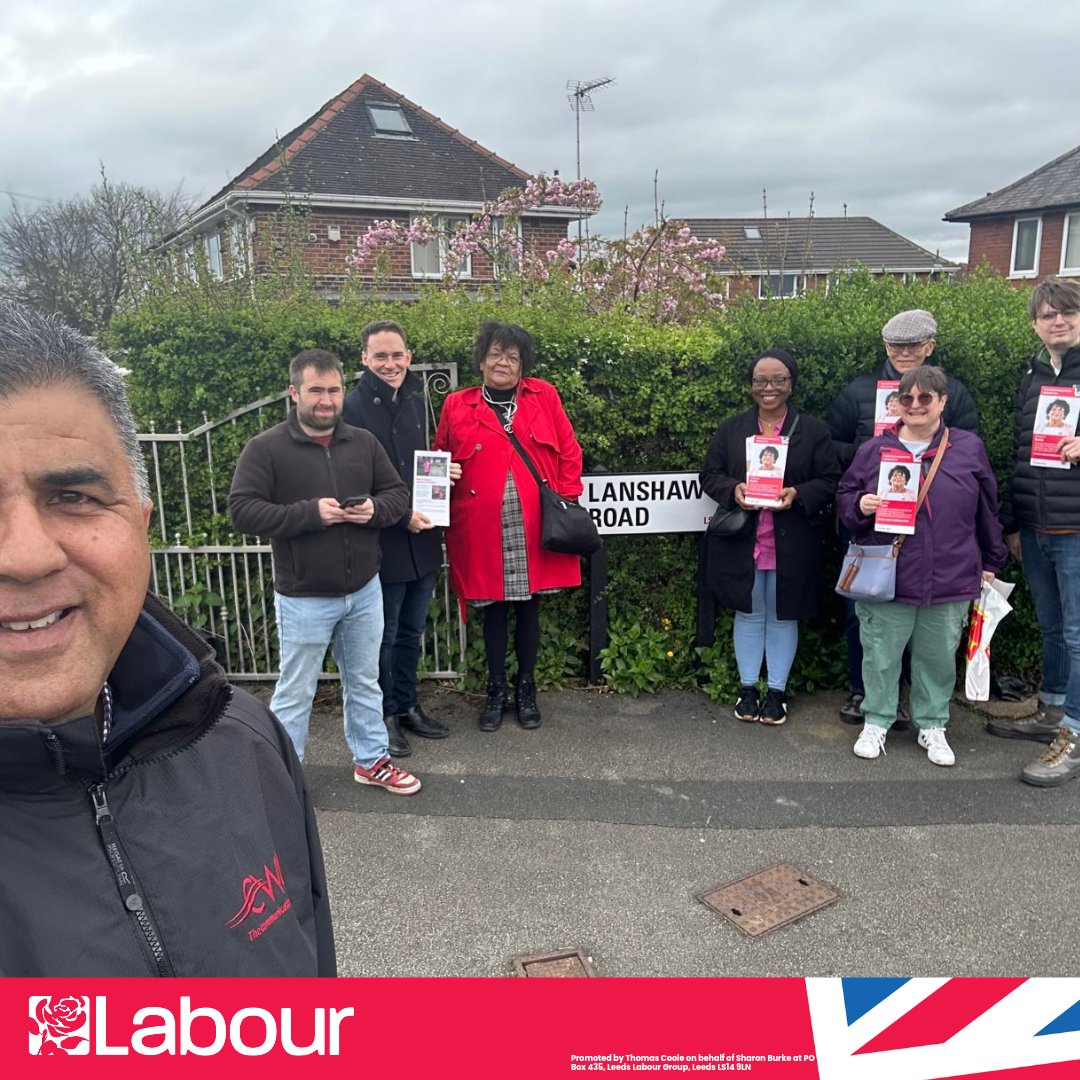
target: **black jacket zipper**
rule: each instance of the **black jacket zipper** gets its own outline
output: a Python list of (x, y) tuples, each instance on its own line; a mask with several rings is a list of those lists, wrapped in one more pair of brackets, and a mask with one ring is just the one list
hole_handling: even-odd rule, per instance
[(95, 817), (95, 822), (116, 881), (121, 899), (126, 910), (134, 917), (142, 932), (153, 960), (157, 975), (161, 977), (172, 977), (174, 973), (172, 965), (167, 955), (154, 919), (141, 893), (128, 857), (121, 842), (114, 818), (107, 803), (104, 784), (98, 783), (90, 787), (89, 793)]

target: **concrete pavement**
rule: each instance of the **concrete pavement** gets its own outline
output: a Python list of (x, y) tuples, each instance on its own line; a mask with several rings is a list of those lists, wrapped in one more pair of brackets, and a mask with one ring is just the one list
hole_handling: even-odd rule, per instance
[[(1068, 931), (1068, 914), (1080, 908), (1076, 855), (1080, 832), (1080, 781), (1044, 791), (1021, 784), (1016, 775), (1042, 744), (991, 738), (982, 729), (983, 717), (955, 704), (949, 734), (958, 762), (951, 770), (930, 764), (911, 733), (890, 733), (885, 757), (865, 762), (850, 752), (858, 729), (839, 723), (840, 693), (822, 693), (793, 699), (789, 722), (779, 729), (741, 723), (700, 693), (670, 692), (636, 699), (582, 689), (540, 695), (545, 724), (535, 732), (522, 731), (508, 714), (500, 731), (485, 735), (474, 726), (478, 699), (424, 685), (424, 706), (450, 723), (452, 736), (439, 742), (410, 737), (415, 754), (400, 762), (422, 777), (424, 788), (414, 797), (397, 797), (353, 783), (337, 710), (323, 706), (313, 718), (305, 768), (319, 818), (330, 881), (342, 976), (505, 976), (515, 955), (580, 946), (602, 976), (1077, 975), (1080, 945)], [(752, 940), (693, 898), (783, 859), (838, 887), (840, 903)]]

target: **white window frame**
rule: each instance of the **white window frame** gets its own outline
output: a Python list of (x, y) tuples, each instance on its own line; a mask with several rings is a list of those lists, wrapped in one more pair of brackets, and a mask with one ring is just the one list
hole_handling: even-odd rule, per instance
[[(432, 241), (427, 244), (410, 244), (410, 265), (412, 276), (419, 279), (439, 279), (443, 277), (446, 269), (447, 245), (445, 234), (448, 228), (452, 228), (458, 221), (468, 223), (469, 217), (465, 214), (439, 214), (430, 219), (440, 235), (437, 241)], [(417, 249), (425, 250), (434, 243), (438, 243), (438, 272), (418, 270), (416, 264)], [(464, 266), (459, 275), (463, 278), (472, 278), (471, 255), (465, 257)]]
[(215, 230), (203, 236), (203, 246), (209, 273), (216, 280), (222, 280), (224, 276), (224, 271), (220, 233)]
[(1080, 275), (1080, 262), (1072, 266), (1067, 265), (1066, 259), (1070, 229), (1070, 223), (1074, 222), (1080, 240), (1080, 212), (1066, 213), (1063, 225), (1061, 252), (1061, 259), (1059, 273), (1063, 276), (1073, 276)]
[[(777, 273), (764, 273), (758, 276), (758, 299), (775, 299), (796, 298), (799, 294), (799, 273), (785, 272), (783, 274)], [(766, 291), (765, 286), (766, 279), (770, 281), (775, 278), (779, 280), (780, 290), (770, 293)], [(783, 288), (785, 278), (792, 278), (792, 288), (791, 292), (785, 292)]]
[[(1014, 224), (1012, 246), (1010, 257), (1010, 267), (1009, 278), (1014, 279), (1030, 279), (1038, 277), (1041, 253), (1042, 221), (1042, 216), (1028, 215), (1014, 219)], [(1035, 221), (1037, 226), (1033, 265), (1032, 270), (1016, 270), (1017, 243), (1020, 224)]]

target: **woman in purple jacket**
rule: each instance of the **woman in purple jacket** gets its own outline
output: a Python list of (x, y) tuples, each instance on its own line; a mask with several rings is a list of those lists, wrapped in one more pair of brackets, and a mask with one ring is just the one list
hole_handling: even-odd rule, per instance
[(970, 602), (979, 595), (982, 580), (992, 580), (1008, 555), (997, 516), (997, 484), (982, 441), (971, 432), (945, 428), (941, 418), (947, 402), (947, 378), (939, 367), (921, 366), (905, 374), (900, 382), (901, 424), (862, 444), (839, 485), (837, 499), (841, 517), (857, 544), (889, 544), (896, 536), (874, 532), (874, 513), (882, 497), (876, 493), (882, 451), (905, 449), (913, 455), (921, 488), (937, 456), (942, 461), (917, 517), (914, 534), (906, 537), (897, 560), (895, 599), (889, 603), (857, 602), (866, 693), (863, 703), (865, 723), (853, 750), (858, 757), (877, 758), (883, 751), (888, 728), (896, 717), (901, 656), (910, 641), (912, 682), (911, 713), (919, 732), (918, 740), (933, 764), (950, 767), (956, 760), (944, 734), (956, 677), (955, 657)]

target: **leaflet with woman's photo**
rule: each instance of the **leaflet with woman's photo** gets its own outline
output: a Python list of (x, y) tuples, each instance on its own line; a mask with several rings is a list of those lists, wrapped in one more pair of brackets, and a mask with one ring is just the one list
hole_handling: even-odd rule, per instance
[(450, 524), (449, 494), (450, 490), (449, 469), (451, 454), (446, 451), (414, 451), (413, 499), (412, 509), (427, 516), (434, 525), (446, 527)]
[(747, 479), (744, 499), (747, 504), (764, 508), (776, 507), (781, 501), (788, 446), (787, 436), (749, 436), (746, 441), (747, 465)]
[(1030, 464), (1037, 467), (1068, 469), (1070, 464), (1061, 460), (1060, 445), (1062, 439), (1076, 435), (1078, 411), (1080, 407), (1080, 388), (1074, 385), (1060, 386), (1041, 386), (1038, 401), (1031, 449)]
[(874, 412), (874, 437), (882, 434), (885, 430), (894, 429), (900, 421), (899, 386), (899, 380), (882, 380), (877, 382), (876, 389)]
[(881, 452), (878, 479), (877, 493), (881, 500), (876, 510), (874, 528), (877, 532), (909, 535), (915, 533), (920, 468), (909, 451), (898, 449), (886, 449)]

